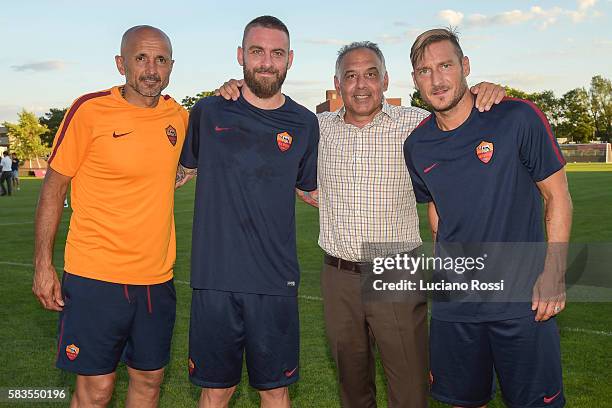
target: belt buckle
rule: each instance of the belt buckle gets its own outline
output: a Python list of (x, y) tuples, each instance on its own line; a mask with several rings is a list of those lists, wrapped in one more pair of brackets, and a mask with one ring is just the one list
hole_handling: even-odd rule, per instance
[(341, 258), (338, 258), (338, 269), (342, 269), (352, 271), (355, 269), (350, 267), (352, 266), (350, 261), (347, 261)]
[(344, 260), (345, 265), (344, 269), (347, 270), (354, 272), (360, 272), (358, 269), (358, 265), (357, 263), (352, 261), (348, 261)]

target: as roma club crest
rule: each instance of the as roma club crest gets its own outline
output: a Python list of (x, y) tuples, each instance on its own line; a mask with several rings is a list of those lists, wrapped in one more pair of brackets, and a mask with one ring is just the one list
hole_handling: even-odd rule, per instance
[(170, 125), (165, 129), (167, 137), (170, 143), (174, 146), (176, 145), (177, 139), (177, 134), (176, 129), (172, 126)]
[(76, 359), (79, 353), (80, 349), (75, 344), (71, 344), (66, 347), (66, 354), (68, 358), (68, 359), (72, 361)]
[(281, 152), (286, 152), (291, 146), (293, 137), (287, 132), (277, 133), (277, 144)]
[(489, 163), (493, 155), (494, 151), (494, 146), (492, 142), (482, 141), (476, 148), (476, 154), (479, 160), (485, 164)]

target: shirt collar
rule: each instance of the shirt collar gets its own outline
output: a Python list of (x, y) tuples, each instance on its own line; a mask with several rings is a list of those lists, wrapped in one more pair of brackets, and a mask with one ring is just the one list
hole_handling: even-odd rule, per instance
[(397, 120), (399, 114), (398, 110), (393, 108), (393, 106), (388, 103), (387, 102), (385, 98), (383, 98), (383, 102), (382, 111), (384, 113), (388, 116), (393, 120)]
[[(398, 113), (396, 109), (395, 109), (388, 103), (383, 96), (382, 106), (382, 110), (376, 114), (371, 123), (374, 123), (378, 121), (379, 116), (384, 115), (394, 121), (398, 119)], [(336, 113), (335, 119), (345, 124), (344, 118), (346, 111), (343, 105)]]

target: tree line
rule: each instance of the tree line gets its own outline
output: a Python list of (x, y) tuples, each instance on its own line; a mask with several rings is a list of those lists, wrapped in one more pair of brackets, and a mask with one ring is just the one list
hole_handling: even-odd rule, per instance
[[(557, 138), (564, 138), (571, 142), (586, 143), (595, 140), (612, 142), (612, 81), (599, 75), (592, 77), (589, 88), (581, 87), (570, 90), (557, 98), (552, 90), (530, 93), (506, 86), (506, 92), (508, 96), (531, 100), (540, 108), (547, 117)], [(17, 154), (21, 158), (44, 157), (49, 153), (55, 136), (68, 108), (52, 108), (41, 117), (37, 117), (34, 113), (23, 110), (19, 115), (18, 123), (3, 122), (7, 129), (11, 151)], [(192, 96), (187, 96), (181, 100), (181, 104), (189, 111), (199, 99), (213, 95), (212, 91), (204, 91)], [(421, 98), (419, 92), (415, 91), (411, 96), (411, 105), (429, 110)]]
[[(589, 88), (580, 87), (568, 91), (558, 98), (557, 98), (552, 90), (530, 93), (510, 87), (505, 87), (507, 96), (530, 100), (535, 103), (546, 116), (556, 137), (562, 139), (567, 139), (568, 142), (585, 143), (596, 140), (608, 142), (612, 141), (612, 84), (611, 80), (598, 75), (592, 77)], [(430, 110), (423, 101), (419, 92), (415, 91), (412, 95), (411, 105)]]

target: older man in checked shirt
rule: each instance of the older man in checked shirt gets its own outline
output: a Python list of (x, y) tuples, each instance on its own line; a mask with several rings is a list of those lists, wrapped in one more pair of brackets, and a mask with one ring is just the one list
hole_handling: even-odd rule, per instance
[[(326, 329), (331, 351), (337, 366), (342, 404), (346, 408), (376, 408), (374, 345), (378, 348), (387, 379), (389, 408), (422, 408), (427, 406), (427, 306), (424, 300), (397, 302), (362, 302), (361, 271), (371, 270), (373, 257), (388, 255), (374, 253), (372, 244), (379, 244), (398, 253), (410, 251), (421, 244), (416, 203), (408, 171), (403, 158), (403, 143), (410, 133), (430, 112), (414, 107), (390, 106), (382, 96), (388, 85), (384, 56), (376, 44), (366, 41), (344, 46), (339, 52), (336, 63), (335, 86), (345, 105), (339, 111), (319, 113), (320, 135), (318, 165), (318, 190), (314, 193), (297, 192), (301, 199), (320, 209), (320, 231), (319, 244), (325, 253), (321, 281)], [(488, 110), (493, 103), (499, 103), (505, 94), (502, 87), (484, 83), (474, 87), (473, 92), (478, 94), (476, 106)], [(221, 95), (228, 99), (238, 99), (241, 81), (230, 80), (219, 89)]]

